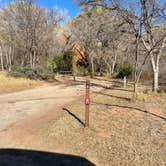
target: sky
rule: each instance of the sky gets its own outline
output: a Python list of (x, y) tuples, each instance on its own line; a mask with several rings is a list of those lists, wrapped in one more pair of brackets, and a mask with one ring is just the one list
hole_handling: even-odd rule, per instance
[[(72, 19), (73, 18), (77, 15), (80, 11), (79, 7), (75, 4), (74, 3), (73, 1), (77, 1), (75, 0), (36, 0), (37, 4), (41, 5), (39, 6), (44, 6), (48, 8), (59, 7), (57, 8), (62, 9), (66, 11), (67, 11), (68, 17)], [(4, 4), (9, 2), (12, 0), (0, 0), (0, 5), (4, 5)], [(161, 4), (165, 2), (165, 0), (159, 0), (157, 1), (161, 3)], [(136, 1), (134, 0), (128, 0), (126, 1), (131, 2)], [(124, 0), (125, 3), (126, 0)]]
[[(75, 4), (74, 4), (73, 0), (36, 0), (37, 4), (41, 5), (39, 6), (44, 6), (48, 8), (50, 8), (57, 7), (61, 9), (65, 9), (68, 13), (68, 16), (71, 18), (75, 17), (80, 11), (79, 7)], [(0, 0), (0, 5), (4, 5), (4, 4), (9, 2), (12, 0)]]
[(40, 5), (48, 7), (48, 8), (57, 7), (61, 9), (64, 9), (68, 11), (68, 14), (70, 18), (72, 18), (76, 16), (80, 11), (79, 7), (75, 4), (74, 4), (73, 0), (38, 0), (38, 2)]

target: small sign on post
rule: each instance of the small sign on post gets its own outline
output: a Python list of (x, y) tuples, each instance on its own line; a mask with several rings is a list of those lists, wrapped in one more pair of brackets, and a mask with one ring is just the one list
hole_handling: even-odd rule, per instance
[(86, 87), (85, 102), (85, 127), (87, 127), (88, 129), (89, 125), (89, 114), (90, 108), (89, 110), (90, 106), (90, 81), (88, 80), (86, 80)]

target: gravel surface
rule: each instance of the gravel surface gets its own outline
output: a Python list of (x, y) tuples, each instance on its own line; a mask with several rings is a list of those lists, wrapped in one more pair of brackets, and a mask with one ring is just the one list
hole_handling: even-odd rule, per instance
[[(63, 106), (68, 103), (69, 103), (85, 93), (85, 83), (83, 82), (76, 83), (72, 82), (68, 83), (59, 85), (54, 85), (52, 84), (34, 89), (31, 90), (27, 90), (19, 92), (1, 95), (0, 96), (0, 133), (7, 130), (11, 126), (16, 122), (29, 116), (34, 114), (39, 113), (39, 114), (48, 110), (53, 107), (55, 107), (54, 108)], [(97, 91), (101, 88), (92, 87), (92, 91)], [(59, 109), (56, 110), (59, 111)]]
[(10, 94), (2, 95), (0, 97), (0, 132), (6, 130), (12, 123), (16, 122), (21, 119), (22, 119), (31, 114), (33, 114), (37, 112), (41, 112), (56, 104), (56, 106), (63, 104), (65, 104), (65, 102), (70, 102), (73, 98), (83, 94), (83, 89), (79, 86), (74, 87), (62, 85), (57, 85), (59, 86), (52, 86), (42, 87), (37, 89), (29, 90), (24, 91)]
[[(84, 103), (85, 81), (81, 81), (64, 83), (60, 85), (50, 85), (36, 89), (0, 96), (0, 130), (0, 156), (3, 155), (0, 161), (9, 163), (13, 162), (13, 157), (18, 166), (21, 158), (27, 166), (42, 162), (47, 161), (49, 154), (46, 152), (53, 152), (53, 158), (49, 158), (51, 163), (57, 163), (57, 157), (60, 158), (67, 154), (80, 156), (99, 166), (124, 165), (133, 165), (138, 166), (143, 165), (152, 166), (161, 165), (165, 166), (166, 162), (165, 157), (166, 151), (165, 147), (166, 133), (165, 119), (166, 115), (166, 106), (165, 102), (166, 96), (162, 94), (140, 93), (137, 101), (130, 100), (132, 96), (132, 90), (130, 86), (128, 89), (123, 89), (112, 84), (112, 79), (110, 82), (104, 81), (92, 81), (91, 91), (90, 124), (90, 129), (84, 129), (84, 113), (85, 107)], [(34, 157), (37, 149), (37, 157)], [(14, 156), (16, 151), (17, 156)], [(101, 90), (105, 87), (105, 90)], [(32, 162), (30, 165), (28, 162)]]

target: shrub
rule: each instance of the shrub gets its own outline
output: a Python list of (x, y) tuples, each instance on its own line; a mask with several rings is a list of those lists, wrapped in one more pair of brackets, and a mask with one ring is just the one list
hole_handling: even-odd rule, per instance
[(54, 73), (50, 70), (52, 69), (41, 67), (42, 66), (38, 66), (35, 70), (35, 73), (38, 79), (43, 80), (53, 79), (54, 77)]
[(84, 65), (80, 66), (82, 65), (77, 65), (77, 74), (85, 76), (88, 75), (89, 71), (88, 72), (88, 67), (82, 66)]
[(27, 68), (23, 68), (22, 71), (23, 74), (25, 78), (34, 79), (38, 79), (34, 69), (33, 69), (26, 67)]
[(9, 76), (10, 75), (14, 77), (21, 77), (31, 79), (35, 79), (44, 80), (53, 79), (54, 77), (54, 75), (52, 71), (46, 67), (37, 66), (37, 67), (33, 69), (28, 66), (26, 67), (17, 67), (11, 68), (13, 69), (9, 72)]
[(24, 73), (22, 68), (17, 66), (18, 67), (13, 67), (9, 73), (9, 75), (17, 78), (21, 77), (25, 77), (25, 73)]
[(133, 71), (133, 67), (129, 64), (121, 64), (118, 69), (117, 79), (118, 78), (124, 78), (126, 76), (127, 77), (131, 76)]
[(70, 51), (66, 51), (62, 54), (64, 55), (53, 57), (55, 58), (51, 61), (53, 62), (48, 62), (51, 64), (53, 71), (57, 72), (60, 71), (72, 71), (72, 68), (73, 58), (75, 55), (75, 53), (74, 52), (69, 50)]

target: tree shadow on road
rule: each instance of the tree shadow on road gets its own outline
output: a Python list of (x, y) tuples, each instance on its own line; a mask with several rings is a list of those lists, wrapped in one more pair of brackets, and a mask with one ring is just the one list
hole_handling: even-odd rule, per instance
[[(102, 84), (96, 83), (91, 83), (93, 82), (90, 83), (91, 87), (97, 87), (102, 88), (108, 90), (117, 90), (122, 91), (133, 92), (133, 90), (121, 88), (119, 86), (113, 85), (108, 86), (107, 84), (107, 86)], [(72, 86), (85, 85), (86, 83), (86, 81), (73, 81), (71, 82), (66, 84), (66, 86)]]
[(63, 154), (54, 153), (38, 151), (33, 150), (9, 149), (0, 149), (0, 166), (78, 166), (96, 166), (93, 163), (82, 157), (78, 156)]

